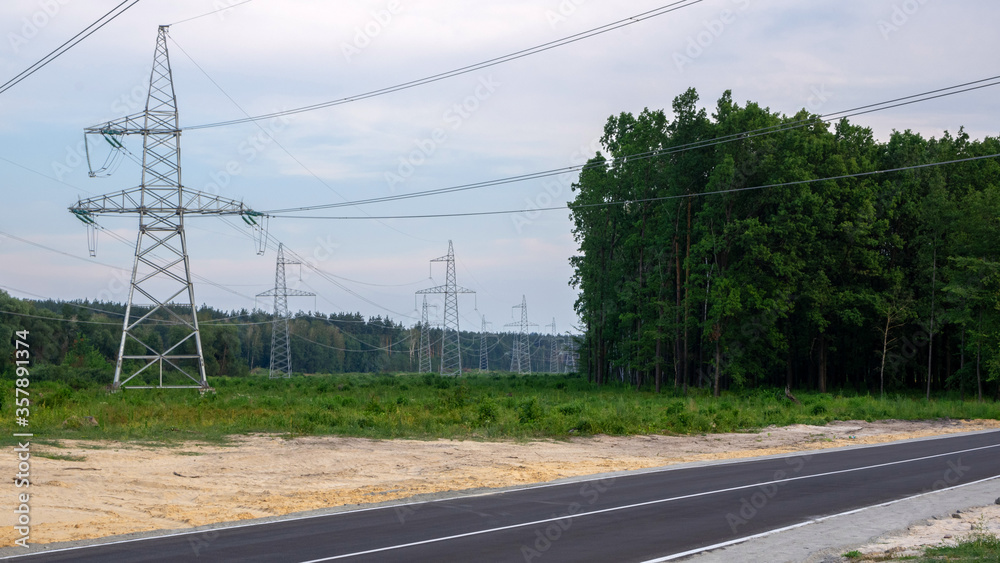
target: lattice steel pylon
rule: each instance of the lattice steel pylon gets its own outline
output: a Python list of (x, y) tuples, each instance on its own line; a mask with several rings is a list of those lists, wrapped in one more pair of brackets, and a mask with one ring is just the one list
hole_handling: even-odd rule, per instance
[(557, 331), (555, 318), (553, 317), (552, 322), (543, 328), (552, 328), (552, 338), (550, 342), (549, 369), (549, 373), (560, 373), (560, 367), (561, 339)]
[(139, 215), (139, 228), (122, 334), (112, 388), (196, 388), (210, 390), (207, 380), (184, 228), (184, 215), (239, 215), (264, 236), (264, 219), (258, 224), (256, 218), (264, 216), (239, 202), (187, 189), (181, 182), (180, 135), (177, 106), (167, 48), (167, 26), (159, 26), (158, 34), (145, 111), (85, 129), (85, 135), (99, 135), (108, 141), (114, 151), (127, 152), (121, 141), (125, 135), (140, 134), (143, 139), (142, 174), (140, 186), (122, 191), (79, 201), (68, 209), (89, 228), (92, 255), (96, 244), (96, 217), (103, 214)]
[(521, 318), (519, 323), (510, 323), (504, 326), (517, 326), (519, 330), (517, 335), (514, 338), (514, 344), (512, 352), (512, 356), (511, 371), (521, 374), (531, 374), (529, 336), (528, 331), (530, 326), (538, 326), (528, 321), (526, 300), (526, 296), (522, 296), (522, 304), (512, 306), (512, 309), (521, 308)]
[(446, 262), (446, 275), (445, 284), (415, 292), (419, 294), (444, 294), (444, 302), (440, 375), (460, 375), (462, 371), (458, 303), (458, 293), (475, 293), (474, 291), (457, 285), (454, 251), (452, 241), (449, 240), (447, 255), (430, 260), (433, 262)]
[(284, 254), (283, 243), (278, 244), (275, 284), (273, 289), (257, 294), (258, 297), (274, 296), (274, 321), (272, 327), (272, 336), (269, 378), (287, 378), (292, 375), (289, 323), (288, 297), (315, 296), (315, 293), (287, 288), (285, 266), (301, 264), (299, 260), (286, 259)]
[(431, 363), (432, 354), (430, 338), (430, 325), (428, 311), (429, 307), (436, 307), (436, 305), (428, 305), (426, 295), (424, 295), (422, 307), (420, 329), (419, 367), (419, 373), (431, 373)]
[(485, 315), (482, 315), (482, 324), (480, 334), (480, 355), (479, 372), (485, 372), (489, 371), (488, 358), (488, 354), (489, 350), (487, 341), (488, 331), (490, 323), (486, 321)]
[(570, 373), (576, 371), (578, 356), (576, 349), (575, 341), (571, 335), (567, 333), (564, 337), (564, 353), (565, 357), (564, 364), (564, 373)]

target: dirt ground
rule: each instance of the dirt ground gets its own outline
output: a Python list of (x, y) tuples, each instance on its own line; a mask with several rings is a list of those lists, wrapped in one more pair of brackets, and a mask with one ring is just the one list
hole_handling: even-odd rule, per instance
[[(747, 457), (856, 444), (872, 444), (910, 438), (1000, 427), (1000, 421), (979, 421), (926, 421), (838, 422), (823, 426), (798, 425), (755, 432), (688, 436), (583, 437), (564, 441), (509, 442), (385, 440), (333, 437), (305, 437), (290, 439), (273, 436), (238, 437), (227, 445), (191, 443), (168, 447), (111, 442), (65, 441), (57, 447), (31, 444), (31, 544), (85, 539), (160, 529), (181, 529), (199, 525), (257, 518), (341, 505), (370, 503), (426, 493), (536, 483), (567, 477), (696, 461)], [(0, 537), (6, 546), (14, 540), (12, 510), (0, 511)], [(13, 500), (26, 489), (16, 489), (12, 479), (0, 486), (0, 498)], [(3, 464), (14, 473), (11, 456)]]
[(922, 555), (926, 547), (953, 546), (977, 532), (1000, 536), (1000, 506), (992, 505), (962, 510), (954, 512), (950, 518), (933, 519), (879, 539), (856, 550), (863, 556), (851, 560), (858, 563), (878, 561), (895, 561)]

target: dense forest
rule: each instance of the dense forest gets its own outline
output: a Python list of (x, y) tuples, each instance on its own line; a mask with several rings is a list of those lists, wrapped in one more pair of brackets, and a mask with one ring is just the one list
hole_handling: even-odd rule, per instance
[[(992, 157), (939, 166), (916, 166), (1000, 154), (1000, 139), (971, 140), (964, 130), (929, 139), (910, 131), (895, 131), (885, 143), (875, 139), (871, 130), (843, 119), (830, 124), (805, 111), (788, 117), (751, 102), (739, 106), (726, 91), (711, 114), (698, 106), (698, 93), (691, 89), (673, 100), (672, 119), (662, 110), (612, 116), (605, 125), (601, 150), (581, 172), (570, 211), (580, 254), (572, 258), (575, 273), (571, 283), (581, 291), (575, 306), (585, 327), (580, 364), (596, 382), (625, 381), (634, 385), (725, 388), (780, 387), (867, 392), (952, 390), (965, 396), (1000, 396), (1000, 162)], [(908, 169), (865, 176), (862, 172)]]
[[(13, 334), (15, 330), (29, 330), (32, 350), (33, 377), (47, 379), (111, 382), (121, 337), (125, 305), (116, 303), (77, 301), (70, 302), (21, 300), (0, 291), (0, 329), (11, 337), (0, 341), (2, 357), (14, 358)], [(332, 314), (298, 312), (290, 322), (292, 369), (297, 373), (417, 372), (419, 367), (420, 326), (408, 328), (387, 318), (377, 317), (365, 318), (359, 313)], [(207, 375), (248, 376), (253, 369), (269, 368), (273, 315), (259, 310), (220, 311), (204, 305), (198, 312)], [(511, 365), (510, 354), (514, 333), (486, 334), (489, 369), (506, 371)], [(531, 364), (535, 372), (549, 370), (552, 335), (530, 334)], [(462, 331), (462, 367), (466, 371), (478, 369), (480, 364), (480, 334)], [(428, 337), (431, 347), (432, 371), (439, 370), (441, 330), (431, 326)], [(155, 331), (168, 331), (175, 327), (169, 322), (152, 328), (144, 327), (143, 339), (156, 340)], [(14, 367), (13, 360), (0, 365), (0, 374), (11, 377)]]

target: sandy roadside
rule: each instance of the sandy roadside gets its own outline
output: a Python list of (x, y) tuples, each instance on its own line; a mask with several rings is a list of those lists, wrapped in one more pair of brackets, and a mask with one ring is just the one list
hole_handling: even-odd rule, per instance
[(856, 549), (862, 556), (849, 560), (858, 563), (866, 563), (880, 561), (898, 561), (923, 555), (926, 547), (955, 546), (958, 542), (968, 539), (976, 533), (982, 533), (1000, 536), (1000, 505), (992, 505), (953, 511), (950, 517), (935, 518), (913, 525), (906, 529), (884, 536)]
[[(416, 494), (486, 487), (503, 487), (595, 473), (662, 466), (681, 462), (748, 457), (857, 444), (865, 444), (1000, 427), (1000, 420), (977, 421), (849, 421), (820, 426), (797, 425), (758, 432), (686, 436), (587, 437), (561, 441), (511, 442), (380, 440), (334, 437), (305, 437), (290, 439), (272, 436), (238, 437), (229, 445), (186, 443), (170, 447), (151, 447), (115, 442), (64, 441), (59, 448), (33, 444), (31, 499), (31, 544), (69, 541), (160, 529), (181, 529), (199, 525), (279, 515), (334, 506), (375, 502), (408, 497)], [(12, 511), (0, 513), (0, 537), (7, 546), (14, 540)], [(4, 499), (15, 499), (19, 491), (10, 479), (0, 489)], [(38, 458), (38, 453), (58, 455), (68, 459)]]

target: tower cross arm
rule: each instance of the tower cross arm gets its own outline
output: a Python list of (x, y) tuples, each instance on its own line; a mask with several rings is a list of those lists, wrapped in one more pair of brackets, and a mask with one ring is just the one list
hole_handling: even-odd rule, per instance
[(450, 287), (443, 285), (416, 291), (415, 294), (433, 294), (456, 293), (476, 293), (475, 291), (461, 286)]
[(194, 190), (184, 188), (170, 187), (141, 186), (113, 193), (79, 200), (76, 204), (69, 207), (69, 211), (78, 216), (90, 216), (100, 214), (139, 214), (143, 213), (164, 214), (239, 215), (250, 224), (255, 224), (254, 217), (260, 217), (264, 215), (253, 210), (242, 202)]
[[(105, 138), (123, 135), (150, 133), (181, 133), (175, 122), (176, 113), (172, 111), (151, 112), (149, 123), (147, 123), (147, 111), (137, 113), (84, 128), (85, 134), (100, 135), (105, 136)], [(110, 138), (109, 143), (115, 144)]]
[(285, 289), (283, 292), (273, 288), (256, 295), (260, 297), (276, 296), (283, 295), (289, 297), (295, 297), (316, 296), (315, 293), (292, 289)]

